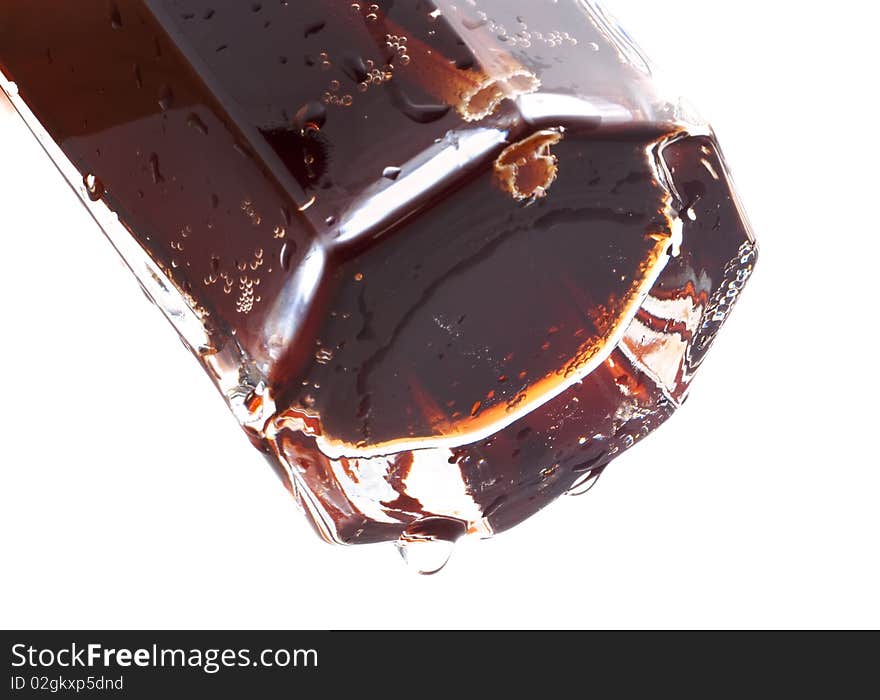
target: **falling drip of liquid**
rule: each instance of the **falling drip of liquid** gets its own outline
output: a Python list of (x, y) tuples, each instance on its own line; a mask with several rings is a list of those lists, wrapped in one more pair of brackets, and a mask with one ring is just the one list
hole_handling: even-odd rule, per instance
[(411, 523), (401, 535), (396, 544), (398, 551), (409, 568), (422, 575), (436, 574), (446, 566), (454, 549), (455, 543), (466, 534), (467, 526), (463, 521), (441, 517), (426, 517)]
[(423, 124), (433, 123), (445, 117), (452, 108), (447, 104), (420, 104), (415, 102), (396, 85), (390, 83), (388, 89), (388, 96), (393, 106), (405, 116), (416, 123)]

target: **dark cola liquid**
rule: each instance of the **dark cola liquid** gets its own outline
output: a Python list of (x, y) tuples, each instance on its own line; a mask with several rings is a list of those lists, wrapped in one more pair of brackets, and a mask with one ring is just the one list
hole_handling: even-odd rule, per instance
[[(41, 3), (5, 0), (0, 25), (0, 66), (36, 117), (82, 174), (90, 198), (106, 202), (179, 289), (197, 305), (218, 347), (233, 338), (264, 372), (278, 413), (312, 420), (312, 432), (283, 430), (274, 438), (278, 454), (320, 498), (342, 541), (394, 538), (415, 517), (436, 514), (406, 492), (413, 452), (443, 444), (471, 497), (496, 531), (515, 524), (609, 461), (669, 416), (678, 397), (638, 363), (658, 350), (638, 340), (609, 354), (635, 316), (649, 332), (670, 333), (672, 320), (637, 309), (648, 290), (660, 301), (686, 301), (706, 311), (749, 237), (733, 200), (715, 144), (660, 119), (612, 119), (570, 110), (528, 115), (521, 99), (555, 84), (577, 91), (590, 36), (576, 35), (585, 18), (576, 2), (558, 6), (544, 31), (511, 32), (478, 12), (462, 17), (425, 2), (361, 3), (302, 0), (228, 3), (162, 0)], [(399, 497), (381, 502), (393, 522), (378, 523), (353, 508), (333, 472), (342, 461), (392, 455), (386, 480)], [(708, 318), (673, 331), (691, 347), (686, 359), (695, 367), (717, 329)], [(623, 81), (597, 79), (620, 61), (596, 49), (599, 62), (589, 77), (610, 103), (628, 99)], [(525, 27), (534, 3), (484, 3)]]

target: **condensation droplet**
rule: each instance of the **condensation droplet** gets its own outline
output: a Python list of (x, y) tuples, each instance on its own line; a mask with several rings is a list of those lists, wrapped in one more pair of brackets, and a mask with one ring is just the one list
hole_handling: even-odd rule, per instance
[(289, 271), (291, 267), (292, 256), (296, 248), (296, 244), (293, 241), (285, 240), (280, 253), (280, 263), (283, 270)]
[(208, 128), (196, 113), (190, 113), (187, 119), (187, 125), (203, 135), (208, 135)]
[(109, 16), (111, 27), (115, 30), (121, 29), (123, 25), (121, 14), (117, 5), (115, 2), (111, 2), (109, 8)]
[(319, 132), (326, 122), (327, 115), (327, 111), (323, 104), (316, 102), (308, 102), (299, 109), (294, 117), (294, 127), (298, 129), (303, 136)]
[(488, 18), (486, 14), (481, 12), (478, 17), (473, 19), (467, 18), (462, 20), (462, 23), (465, 28), (469, 30), (475, 30), (488, 24)]
[(105, 193), (105, 189), (102, 182), (97, 177), (92, 174), (87, 174), (83, 177), (83, 181), (86, 188), (86, 191), (91, 201), (97, 201), (101, 199)]
[(152, 153), (149, 158), (150, 171), (154, 184), (159, 184), (165, 181), (160, 169), (158, 156), (156, 153)]
[(174, 98), (172, 90), (169, 85), (162, 85), (159, 92), (158, 103), (162, 111), (166, 111), (172, 108), (174, 102)]

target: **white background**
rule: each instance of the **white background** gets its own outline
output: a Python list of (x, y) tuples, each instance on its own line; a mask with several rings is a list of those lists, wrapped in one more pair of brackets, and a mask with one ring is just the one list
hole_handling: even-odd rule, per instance
[(880, 627), (880, 465), (877, 456), (877, 278), (880, 189), (876, 119), (876, 23), (861, 2), (816, 3), (607, 0), (609, 7), (678, 88), (715, 124), (762, 246), (759, 269), (695, 384), (690, 402), (657, 434), (618, 461), (589, 496), (561, 501), (509, 534), (461, 546), (444, 574), (424, 579), (405, 570), (392, 546), (332, 548), (317, 540), (272, 472), (250, 446), (212, 387), (155, 308), (149, 304), (70, 190), (8, 108), (0, 108), (0, 200), (3, 396), (0, 409), (0, 621), (2, 627), (306, 627)]

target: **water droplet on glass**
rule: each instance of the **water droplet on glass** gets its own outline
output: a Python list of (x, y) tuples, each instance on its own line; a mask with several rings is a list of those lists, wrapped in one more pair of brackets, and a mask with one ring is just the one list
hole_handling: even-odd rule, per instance
[(393, 82), (389, 82), (388, 87), (388, 95), (394, 107), (408, 118), (419, 124), (426, 124), (435, 122), (446, 116), (452, 108), (447, 104), (420, 104), (415, 102), (407, 95)]
[(354, 82), (359, 83), (365, 81), (368, 76), (368, 69), (366, 64), (362, 57), (357, 55), (345, 55), (342, 61), (342, 71)]
[(324, 105), (319, 102), (308, 102), (299, 109), (294, 117), (294, 127), (298, 129), (302, 135), (319, 132), (326, 122), (327, 115), (327, 111)]
[(171, 88), (167, 85), (163, 85), (160, 89), (158, 101), (160, 107), (162, 111), (168, 111), (173, 105), (174, 97)]
[(397, 179), (401, 173), (401, 168), (392, 166), (386, 167), (383, 171), (383, 177), (392, 181)]
[(296, 244), (290, 240), (285, 240), (280, 253), (280, 263), (282, 268), (286, 271), (290, 270), (293, 253), (296, 249)]
[(475, 30), (488, 24), (488, 18), (485, 14), (481, 13), (479, 17), (471, 19), (472, 18), (466, 18), (462, 20), (462, 23), (465, 28), (469, 30)]
[(207, 127), (197, 114), (191, 112), (187, 119), (187, 125), (203, 135), (208, 135), (208, 129)]
[(86, 174), (83, 179), (84, 184), (86, 188), (86, 191), (91, 201), (97, 201), (101, 199), (105, 192), (104, 186), (100, 180), (92, 174)]
[(116, 30), (122, 28), (123, 24), (121, 14), (118, 7), (115, 2), (111, 2), (109, 8), (109, 15), (111, 27)]
[(150, 170), (154, 184), (159, 184), (164, 182), (164, 178), (160, 171), (158, 155), (156, 153), (152, 153), (149, 158)]
[[(313, 34), (317, 34), (325, 28), (326, 22), (322, 20), (318, 20), (310, 24), (305, 27), (304, 36), (306, 38)], [(282, 4), (286, 4), (286, 2)]]

